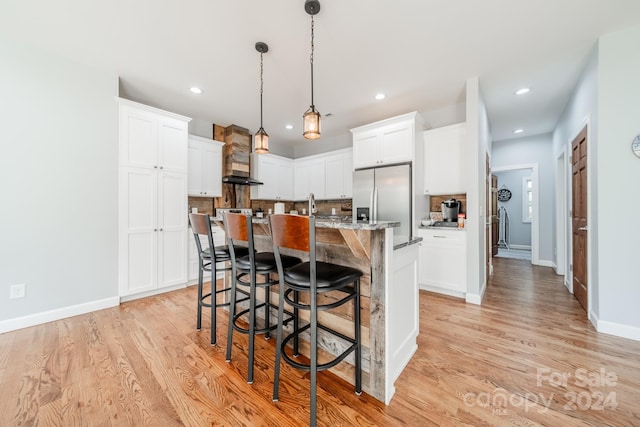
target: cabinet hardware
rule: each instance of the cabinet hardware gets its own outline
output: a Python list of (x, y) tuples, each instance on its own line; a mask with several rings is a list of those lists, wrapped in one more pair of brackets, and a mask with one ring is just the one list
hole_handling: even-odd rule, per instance
[(158, 230), (157, 228), (152, 231), (156, 232), (158, 231)]
[(156, 169), (159, 167), (156, 165), (154, 165), (154, 168)]
[(163, 169), (163, 166), (160, 166), (160, 169)]
[(588, 231), (588, 227), (586, 226), (578, 228), (578, 231)]

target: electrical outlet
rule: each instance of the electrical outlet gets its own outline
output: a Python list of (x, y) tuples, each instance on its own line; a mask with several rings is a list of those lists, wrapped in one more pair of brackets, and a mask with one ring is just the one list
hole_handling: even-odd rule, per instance
[(15, 284), (10, 287), (10, 299), (16, 299), (25, 297), (26, 289), (26, 284)]

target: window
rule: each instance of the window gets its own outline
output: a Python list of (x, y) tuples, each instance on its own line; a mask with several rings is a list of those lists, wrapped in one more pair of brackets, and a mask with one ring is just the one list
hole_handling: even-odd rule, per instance
[(531, 176), (527, 176), (522, 178), (522, 219), (523, 223), (530, 223), (532, 218), (533, 208), (533, 187), (532, 180)]

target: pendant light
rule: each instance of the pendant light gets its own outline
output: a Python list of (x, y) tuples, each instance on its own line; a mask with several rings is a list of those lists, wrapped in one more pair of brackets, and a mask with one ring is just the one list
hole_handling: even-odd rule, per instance
[(263, 54), (268, 51), (268, 45), (263, 42), (257, 42), (255, 45), (256, 50), (260, 53), (260, 127), (255, 136), (254, 152), (258, 154), (265, 154), (269, 153), (268, 142), (269, 137), (263, 127)]
[(313, 94), (313, 72), (314, 50), (314, 17), (320, 10), (320, 4), (318, 0), (305, 0), (305, 10), (311, 17), (311, 53), (310, 57), (311, 71), (311, 107), (303, 114), (303, 134), (304, 138), (312, 140), (320, 138), (321, 132), (321, 115), (315, 108)]

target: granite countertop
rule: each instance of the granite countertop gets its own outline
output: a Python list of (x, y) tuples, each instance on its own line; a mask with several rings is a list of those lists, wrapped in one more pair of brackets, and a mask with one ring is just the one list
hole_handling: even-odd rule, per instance
[(406, 236), (394, 236), (394, 250), (395, 250), (412, 245), (416, 244), (424, 240), (422, 237), (415, 237), (410, 238)]
[[(346, 229), (377, 230), (388, 228), (399, 227), (401, 222), (393, 221), (377, 221), (373, 222), (363, 221), (359, 221), (353, 224), (352, 220), (345, 217), (336, 216), (334, 217), (316, 217), (316, 227), (323, 228)], [(260, 218), (254, 216), (251, 221), (255, 224), (268, 224), (268, 217)], [(222, 218), (215, 218), (216, 220), (220, 220)]]

